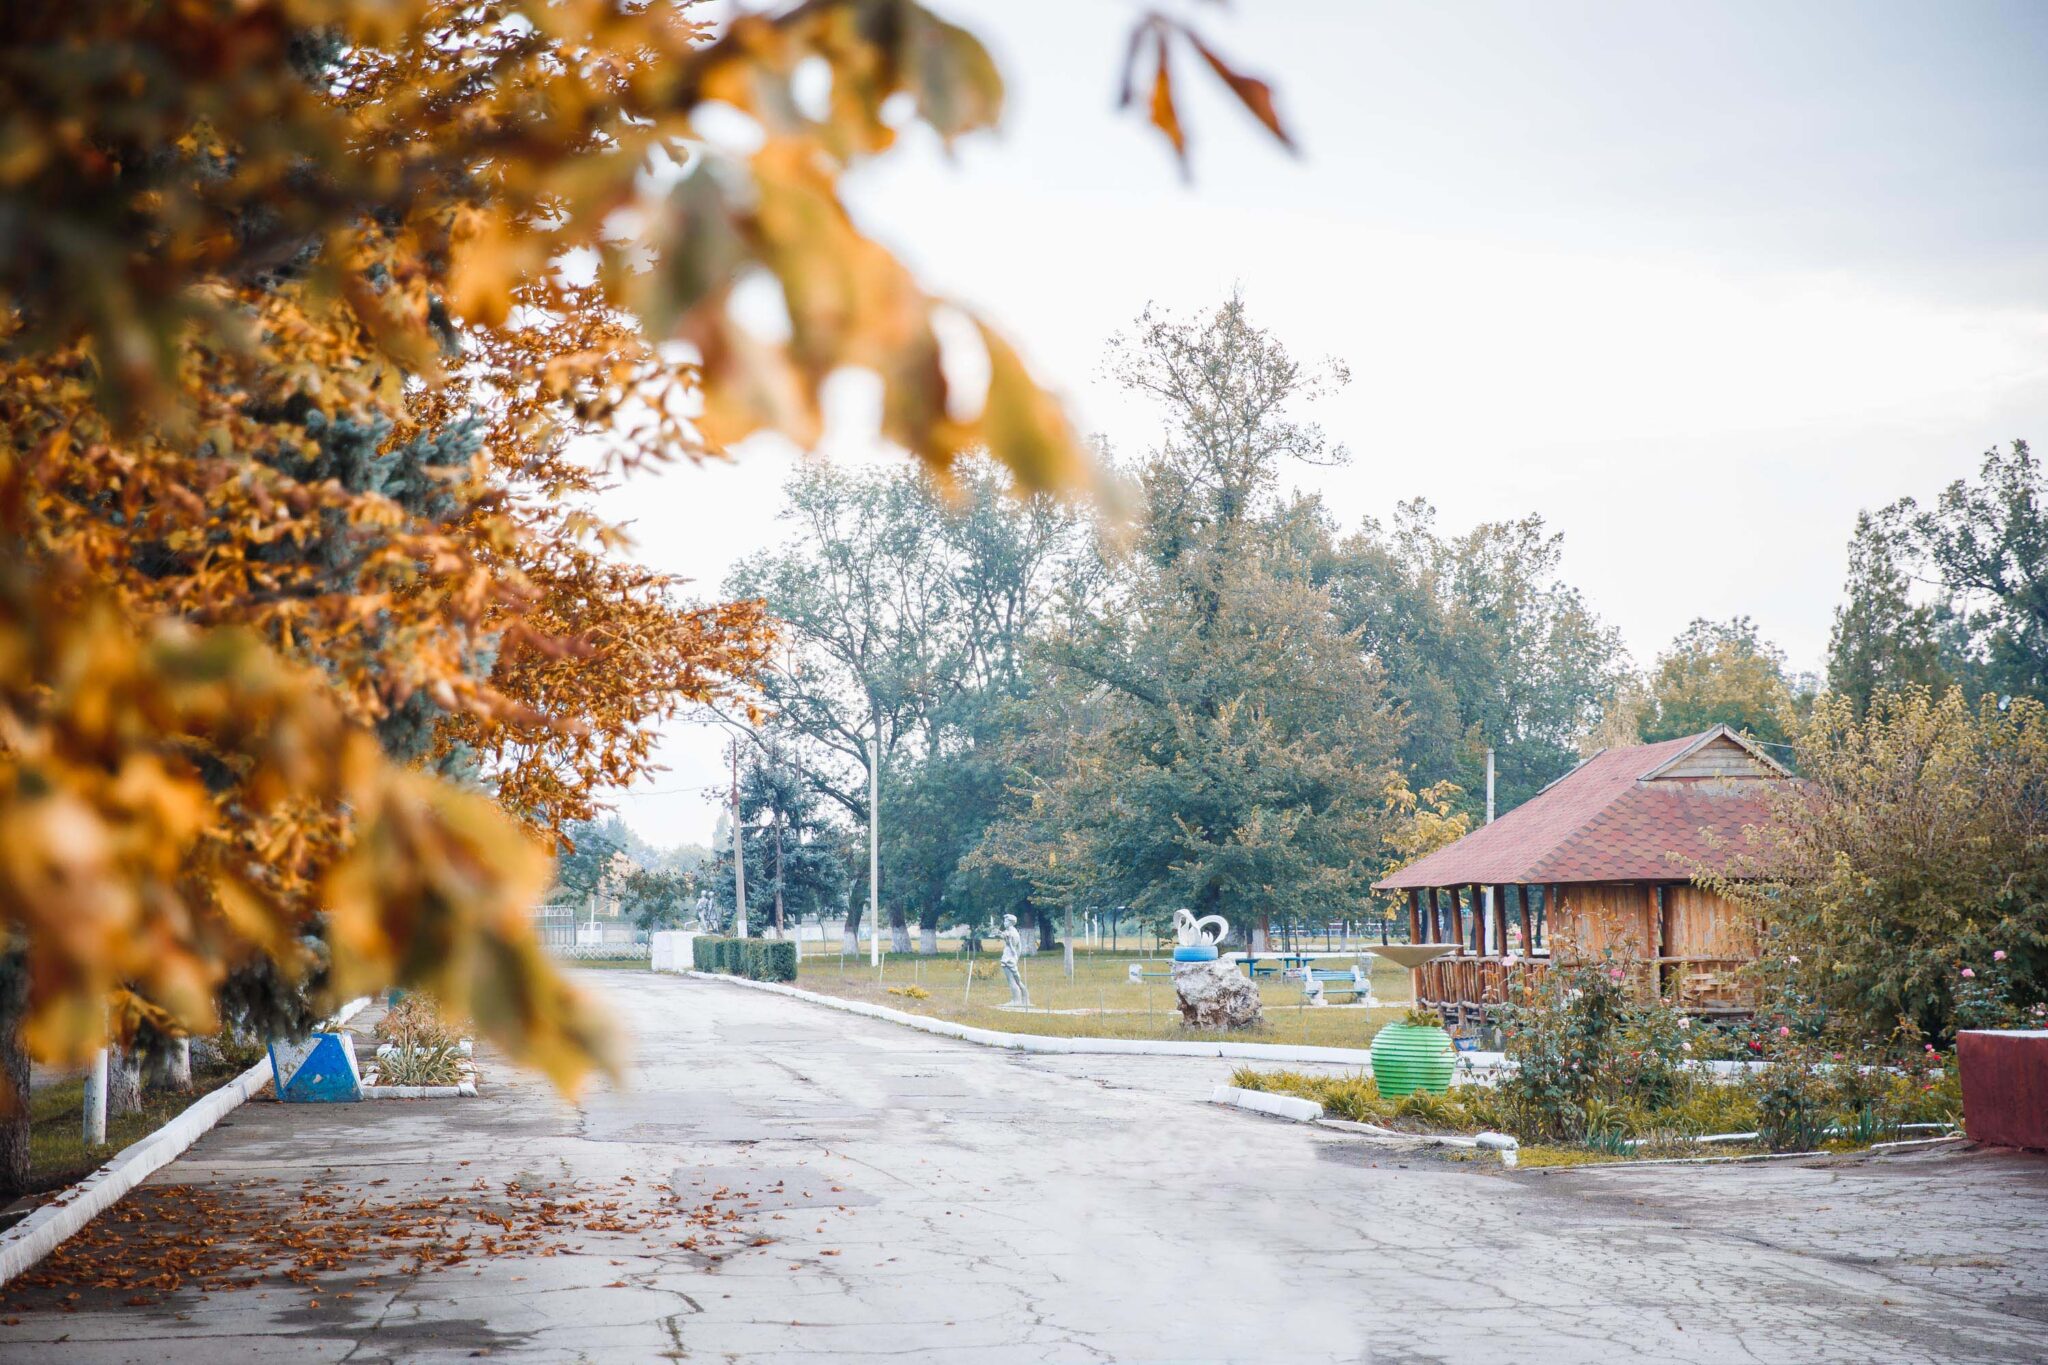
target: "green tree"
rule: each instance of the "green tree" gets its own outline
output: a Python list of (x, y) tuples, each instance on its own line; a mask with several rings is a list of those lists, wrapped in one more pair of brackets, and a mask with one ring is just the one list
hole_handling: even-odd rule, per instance
[(1938, 693), (1964, 680), (1969, 669), (1967, 626), (1946, 598), (1915, 602), (1908, 567), (1915, 558), (1909, 528), (1902, 526), (1896, 508), (1874, 514), (1860, 511), (1851, 540), (1843, 603), (1836, 609), (1827, 665), (1828, 690), (1849, 699), (1859, 716), (1868, 709), (1876, 693), (1883, 689), (1919, 685)]
[[(788, 930), (807, 916), (835, 913), (845, 908), (849, 883), (846, 842), (822, 817), (817, 793), (790, 752), (772, 738), (748, 751), (742, 764), (739, 791), (739, 826), (746, 869), (748, 929), (754, 935), (778, 926)], [(729, 921), (735, 901), (735, 879), (729, 851), (709, 867), (707, 881), (715, 905)]]
[(1112, 566), (1101, 604), (1078, 613), (1050, 648), (1067, 700), (1041, 713), (1060, 728), (1026, 748), (1047, 768), (1019, 789), (1023, 809), (990, 836), (993, 855), (1033, 883), (1042, 904), (1087, 893), (1156, 917), (1180, 907), (1225, 915), (1241, 931), (1274, 915), (1325, 915), (1359, 908), (1393, 819), (1383, 799), (1395, 769), (1401, 727), (1374, 664), (1335, 620), (1328, 591), (1313, 581), (1313, 559), (1300, 551), (1316, 520), (1277, 500), (1279, 474), (1287, 462), (1333, 463), (1343, 452), (1292, 409), (1345, 381), (1340, 365), (1304, 366), (1250, 319), (1235, 296), (1209, 315), (1187, 322), (1148, 312), (1114, 348), (1112, 368), (1127, 388), (1156, 398), (1166, 416), (1164, 437), (1141, 471), (1148, 509), (1132, 554)]
[(641, 929), (649, 931), (671, 929), (684, 923), (700, 889), (698, 873), (674, 868), (649, 868), (634, 866), (618, 880), (618, 894), (621, 913)]
[[(787, 545), (745, 561), (728, 581), (729, 591), (760, 596), (786, 628), (790, 658), (763, 679), (775, 742), (801, 755), (805, 780), (863, 830), (868, 812), (867, 740), (881, 735), (883, 796), (883, 879), (895, 951), (909, 950), (908, 920), (917, 919), (925, 951), (934, 949), (937, 927), (958, 910), (956, 890), (987, 887), (978, 879), (955, 883), (960, 860), (976, 843), (1001, 801), (1002, 779), (986, 747), (1002, 730), (1006, 707), (1029, 690), (1028, 650), (1042, 619), (1081, 572), (1084, 522), (1078, 509), (1052, 498), (1024, 496), (1006, 473), (985, 459), (961, 460), (945, 485), (911, 470), (859, 475), (819, 467), (802, 470), (786, 487), (783, 517), (802, 529)], [(849, 935), (865, 897), (866, 859), (859, 859)]]
[(1980, 684), (2003, 695), (2048, 698), (2048, 486), (2027, 442), (2016, 439), (2007, 450), (1991, 449), (1983, 457), (1979, 481), (1957, 480), (1941, 493), (1932, 508), (1920, 512), (1909, 499), (1898, 505), (1897, 515), (1909, 519), (1915, 548), (1941, 588), (1966, 611), (1972, 652), (1983, 668)]
[(1417, 783), (1453, 782), (1462, 789), (1466, 810), (1483, 808), (1485, 750), (1495, 749), (1498, 805), (1508, 809), (1533, 795), (1575, 763), (1579, 738), (1600, 724), (1606, 702), (1622, 689), (1628, 671), (1618, 632), (1603, 624), (1561, 575), (1562, 539), (1534, 515), (1513, 522), (1483, 523), (1456, 537), (1439, 532), (1434, 509), (1420, 499), (1400, 504), (1390, 526), (1370, 520), (1339, 546), (1328, 577), (1339, 621), (1383, 667), (1390, 695), (1410, 718), (1402, 755)]
[(1964, 968), (2004, 978), (2013, 1008), (2030, 1009), (2048, 1000), (2048, 803), (2042, 777), (2048, 770), (2048, 711), (2031, 698), (1970, 704), (1957, 688), (1939, 697), (1911, 685), (1877, 692), (1862, 716), (1846, 695), (1823, 696), (1797, 742), (1801, 784), (1776, 792), (1774, 817), (1748, 871), (1727, 889), (1752, 901), (1804, 993), (1882, 1037), (1903, 1020), (1932, 1037), (1951, 1033)]
[(1762, 638), (1754, 621), (1745, 616), (1718, 623), (1696, 618), (1659, 657), (1650, 677), (1650, 708), (1643, 721), (1643, 739), (1654, 741), (1696, 734), (1721, 723), (1768, 744), (1787, 744), (1796, 728), (1800, 703), (1787, 676), (1783, 652)]

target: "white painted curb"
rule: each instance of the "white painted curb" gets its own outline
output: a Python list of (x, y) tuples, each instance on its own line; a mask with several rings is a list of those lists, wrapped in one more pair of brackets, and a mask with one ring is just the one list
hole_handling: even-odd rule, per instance
[[(858, 1001), (848, 1000), (778, 983), (754, 981), (724, 974), (687, 970), (680, 975), (784, 995), (831, 1008), (891, 1022), (922, 1031), (987, 1046), (1042, 1053), (1207, 1057), (1270, 1062), (1304, 1061), (1334, 1063), (1357, 1067), (1370, 1075), (1371, 1057), (1366, 1049), (1225, 1042), (1197, 1042), (1032, 1035), (981, 1029)], [(1497, 1058), (1500, 1054), (1461, 1054), (1465, 1057)], [(1482, 1059), (1474, 1069), (1485, 1070), (1493, 1063)]]
[[(160, 1128), (122, 1150), (101, 1167), (0, 1235), (0, 1286), (24, 1272), (137, 1185), (187, 1150), (197, 1139), (271, 1080), (271, 1064), (267, 1055), (241, 1075), (208, 1093)], [(370, 1002), (365, 996), (348, 1003), (325, 1026), (337, 1029)]]
[(458, 1085), (431, 1086), (421, 1085), (365, 1085), (360, 1088), (363, 1101), (384, 1100), (404, 1100), (478, 1097), (478, 1090), (472, 1082)]
[(1322, 1118), (1325, 1112), (1319, 1103), (1300, 1097), (1274, 1093), (1247, 1090), (1219, 1084), (1209, 1097), (1212, 1103), (1227, 1105), (1297, 1122), (1312, 1122)]

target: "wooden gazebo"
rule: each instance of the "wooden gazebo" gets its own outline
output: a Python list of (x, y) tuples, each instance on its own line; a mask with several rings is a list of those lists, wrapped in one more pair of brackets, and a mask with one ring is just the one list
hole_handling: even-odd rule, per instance
[(1721, 873), (1749, 847), (1743, 831), (1770, 819), (1769, 788), (1792, 777), (1761, 749), (1722, 725), (1701, 734), (1658, 743), (1600, 751), (1508, 814), (1380, 881), (1374, 889), (1407, 893), (1412, 940), (1453, 944), (1456, 951), (1413, 969), (1414, 998), (1468, 1028), (1484, 1022), (1490, 1010), (1523, 992), (1552, 963), (1598, 959), (1609, 949), (1639, 964), (1636, 989), (1660, 991), (1690, 1010), (1738, 1014), (1747, 1006), (1732, 973), (1755, 956), (1749, 916), (1720, 895), (1693, 882), (1693, 872)]

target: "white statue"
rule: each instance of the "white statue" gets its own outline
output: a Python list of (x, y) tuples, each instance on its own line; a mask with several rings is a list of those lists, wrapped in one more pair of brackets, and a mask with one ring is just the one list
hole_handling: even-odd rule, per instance
[(1175, 911), (1173, 921), (1177, 944), (1181, 946), (1215, 946), (1224, 941), (1229, 931), (1228, 922), (1220, 915), (1209, 915), (1198, 920), (1189, 909), (1182, 908)]
[(1000, 937), (1002, 945), (1000, 965), (1012, 992), (1011, 1005), (1029, 1008), (1030, 1000), (1019, 969), (1022, 941), (1014, 914), (1004, 914)]

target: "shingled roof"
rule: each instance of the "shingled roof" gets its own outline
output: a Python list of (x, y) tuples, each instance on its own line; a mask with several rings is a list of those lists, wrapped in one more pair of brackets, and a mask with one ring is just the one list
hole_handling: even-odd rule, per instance
[(1791, 776), (1783, 767), (1724, 725), (1701, 734), (1657, 743), (1600, 751), (1516, 809), (1376, 884), (1380, 891), (1453, 886), (1684, 880), (1690, 867), (1722, 872), (1745, 845), (1743, 829), (1769, 820), (1768, 789)]

